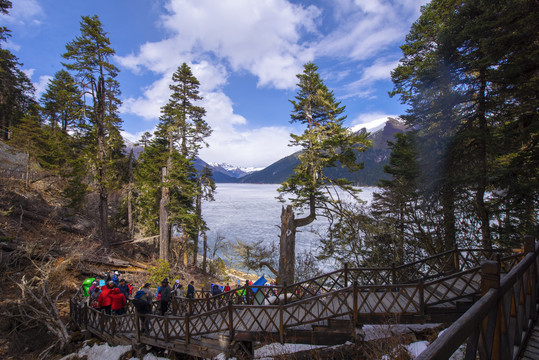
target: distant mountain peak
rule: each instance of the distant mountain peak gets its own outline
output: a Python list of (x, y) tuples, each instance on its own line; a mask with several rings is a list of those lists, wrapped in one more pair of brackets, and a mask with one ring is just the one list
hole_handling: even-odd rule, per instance
[(241, 167), (229, 164), (230, 163), (209, 163), (209, 164), (214, 172), (220, 172), (230, 176), (237, 179), (247, 175), (253, 172), (261, 170), (261, 168), (247, 167)]
[(397, 129), (404, 130), (406, 126), (403, 120), (399, 118), (391, 117), (383, 117), (369, 122), (355, 125), (349, 129), (353, 132), (368, 132), (372, 134), (376, 132), (385, 128), (387, 124), (390, 124), (393, 128)]

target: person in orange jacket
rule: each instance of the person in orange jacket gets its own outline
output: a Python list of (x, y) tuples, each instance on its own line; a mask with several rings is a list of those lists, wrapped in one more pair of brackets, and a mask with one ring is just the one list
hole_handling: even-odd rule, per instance
[(122, 294), (119, 288), (113, 288), (110, 293), (112, 314), (115, 315), (121, 315), (125, 314), (125, 308), (127, 304), (126, 298), (125, 297), (123, 293)]
[(105, 313), (109, 315), (111, 314), (111, 310), (112, 300), (110, 296), (111, 291), (114, 287), (113, 281), (109, 281), (106, 285), (102, 286), (101, 291), (102, 289), (100, 296), (99, 294), (98, 303), (100, 310), (104, 310)]

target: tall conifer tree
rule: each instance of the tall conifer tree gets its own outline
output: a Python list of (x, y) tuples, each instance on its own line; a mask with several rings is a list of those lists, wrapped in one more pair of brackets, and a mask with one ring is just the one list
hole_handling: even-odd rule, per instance
[(328, 89), (317, 72), (317, 66), (312, 63), (306, 63), (302, 74), (297, 75), (299, 88), (295, 100), (291, 100), (292, 105), (291, 122), (298, 122), (306, 127), (301, 135), (291, 134), (291, 145), (299, 146), (303, 149), (299, 157), (300, 162), (296, 167), (293, 174), (278, 189), (282, 198), (285, 194), (294, 194), (291, 200), (294, 208), (299, 210), (306, 209), (307, 213), (306, 217), (295, 219), (292, 206), (283, 207), (281, 217), (281, 225), (279, 273), (279, 281), (293, 283), (295, 275), (295, 237), (297, 228), (308, 225), (325, 212), (339, 212), (340, 204), (338, 193), (332, 191), (336, 187), (355, 196), (357, 190), (345, 179), (333, 179), (328, 176), (325, 170), (332, 167), (343, 166), (352, 171), (358, 171), (362, 166), (357, 160), (357, 152), (365, 150), (370, 144), (365, 135), (353, 134), (343, 126), (345, 107), (335, 100), (333, 92)]
[(108, 248), (109, 242), (108, 215), (108, 203), (110, 168), (114, 153), (123, 147), (123, 142), (118, 131), (121, 121), (117, 114), (119, 103), (120, 105), (118, 84), (115, 79), (119, 71), (110, 61), (115, 52), (98, 17), (94, 16), (82, 16), (80, 30), (82, 34), (66, 45), (66, 52), (62, 57), (71, 62), (64, 64), (66, 68), (74, 72), (79, 86), (82, 90), (84, 98), (89, 97), (87, 113), (90, 127), (87, 134), (90, 138), (91, 163), (94, 169), (94, 180), (98, 189), (99, 197), (99, 235), (104, 246)]
[(174, 227), (181, 231), (184, 244), (184, 255), (187, 260), (187, 241), (197, 233), (200, 220), (193, 210), (195, 205), (194, 201), (199, 191), (196, 181), (196, 171), (193, 166), (193, 162), (200, 148), (206, 144), (205, 139), (212, 131), (204, 119), (205, 109), (195, 104), (203, 98), (199, 94), (200, 83), (192, 73), (190, 67), (184, 62), (172, 76), (172, 83), (169, 87), (172, 91), (169, 101), (161, 110), (162, 114), (156, 135), (166, 141), (167, 155), (166, 162), (162, 168), (162, 181), (159, 211), (160, 259), (169, 260), (170, 240), (171, 234)]

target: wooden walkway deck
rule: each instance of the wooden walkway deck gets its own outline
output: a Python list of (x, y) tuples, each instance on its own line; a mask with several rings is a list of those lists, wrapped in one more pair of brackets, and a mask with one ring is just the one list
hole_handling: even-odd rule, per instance
[(534, 326), (529, 335), (527, 341), (524, 346), (524, 349), (518, 359), (525, 360), (535, 360), (539, 359), (539, 321), (537, 321)]
[(524, 254), (510, 254), (504, 251), (485, 251), (474, 249), (456, 249), (451, 251), (398, 267), (343, 269), (295, 284), (281, 286), (245, 287), (214, 297), (203, 297), (204, 293), (198, 293), (196, 299), (173, 298), (168, 316), (147, 315), (150, 331), (144, 331), (144, 325), (131, 306), (128, 314), (121, 316), (110, 316), (89, 308), (79, 294), (71, 300), (71, 316), (77, 324), (112, 344), (146, 344), (194, 356), (211, 357), (223, 352), (230, 356), (239, 354), (248, 358), (253, 356), (253, 342), (262, 341), (304, 343), (320, 345), (333, 345), (362, 340), (360, 327), (364, 324), (383, 323), (417, 323), (454, 321), (467, 311), (480, 297), (485, 280), (481, 270), (481, 262), (486, 259), (496, 259), (501, 271), (509, 272), (519, 263)]

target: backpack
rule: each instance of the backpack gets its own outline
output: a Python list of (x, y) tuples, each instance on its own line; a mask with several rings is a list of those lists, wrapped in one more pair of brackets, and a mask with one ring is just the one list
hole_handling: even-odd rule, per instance
[(89, 305), (91, 308), (98, 309), (99, 307), (98, 303), (99, 293), (98, 291), (95, 291), (90, 297)]
[(149, 303), (145, 300), (147, 299), (139, 298), (138, 298), (133, 300), (132, 301), (133, 305), (134, 305), (137, 312), (141, 314), (147, 314), (151, 312), (151, 308)]

